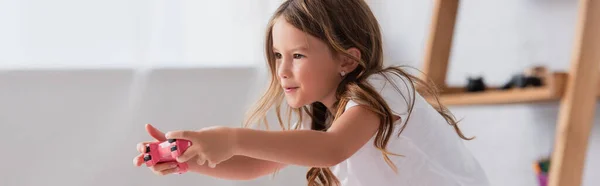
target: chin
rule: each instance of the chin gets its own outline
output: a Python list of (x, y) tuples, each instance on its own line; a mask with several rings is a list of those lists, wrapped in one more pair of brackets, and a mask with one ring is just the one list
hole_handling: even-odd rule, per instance
[(295, 109), (300, 108), (306, 105), (306, 103), (305, 105), (302, 101), (295, 99), (291, 98), (287, 97), (289, 98), (286, 98), (287, 105)]
[(300, 108), (303, 106), (304, 106), (304, 105), (296, 103), (289, 102), (287, 103), (288, 105), (289, 106), (295, 109)]

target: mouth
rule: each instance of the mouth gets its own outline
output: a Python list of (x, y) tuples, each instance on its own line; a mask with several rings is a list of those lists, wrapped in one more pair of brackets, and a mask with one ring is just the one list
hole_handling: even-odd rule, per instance
[(297, 90), (299, 87), (284, 87), (284, 91), (287, 93), (293, 92)]

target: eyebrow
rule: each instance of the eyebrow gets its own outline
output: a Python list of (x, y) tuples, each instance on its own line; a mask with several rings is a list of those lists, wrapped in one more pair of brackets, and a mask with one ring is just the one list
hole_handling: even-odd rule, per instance
[[(308, 50), (308, 47), (304, 45), (303, 45), (296, 47), (291, 50), (292, 51), (304, 51)], [(274, 45), (273, 48), (274, 50), (278, 50)]]

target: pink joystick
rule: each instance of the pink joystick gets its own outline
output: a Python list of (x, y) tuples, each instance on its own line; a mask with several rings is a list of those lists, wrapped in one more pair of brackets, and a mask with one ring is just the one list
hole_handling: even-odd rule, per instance
[[(180, 156), (191, 144), (191, 142), (187, 140), (177, 139), (168, 139), (170, 140), (160, 142), (156, 142), (148, 144), (145, 151), (144, 159), (146, 166), (153, 166), (158, 163), (167, 162), (176, 162), (176, 157)], [(184, 163), (178, 163), (178, 167), (179, 169), (178, 174), (181, 174), (187, 172), (188, 167), (187, 163), (183, 162)]]

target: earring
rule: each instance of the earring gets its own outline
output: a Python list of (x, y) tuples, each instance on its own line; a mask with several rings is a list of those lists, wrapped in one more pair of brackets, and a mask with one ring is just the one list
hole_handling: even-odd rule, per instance
[(341, 71), (340, 74), (342, 77), (346, 75), (345, 72), (346, 71)]

